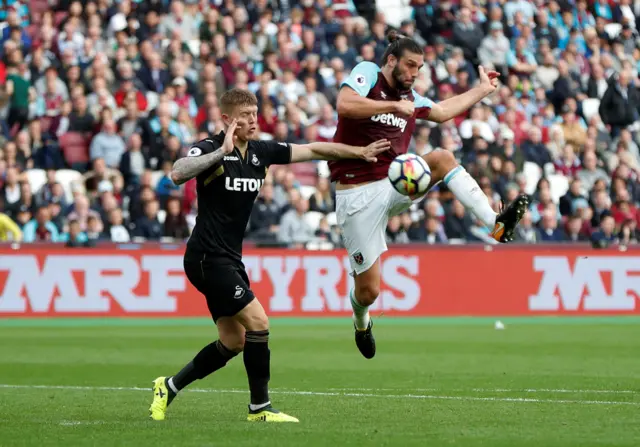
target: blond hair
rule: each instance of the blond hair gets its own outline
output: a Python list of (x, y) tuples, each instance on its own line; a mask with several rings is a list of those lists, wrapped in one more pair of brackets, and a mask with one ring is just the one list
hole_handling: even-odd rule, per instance
[(247, 90), (236, 88), (232, 88), (223, 94), (220, 99), (220, 106), (221, 112), (227, 115), (233, 112), (234, 109), (239, 106), (257, 106), (258, 102), (257, 98), (254, 94)]

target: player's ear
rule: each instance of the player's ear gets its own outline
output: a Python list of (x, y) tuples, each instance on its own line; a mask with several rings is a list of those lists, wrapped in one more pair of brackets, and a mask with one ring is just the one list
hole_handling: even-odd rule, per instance
[(222, 120), (226, 127), (228, 127), (231, 123), (233, 121), (231, 117), (227, 114), (222, 113), (221, 116)]

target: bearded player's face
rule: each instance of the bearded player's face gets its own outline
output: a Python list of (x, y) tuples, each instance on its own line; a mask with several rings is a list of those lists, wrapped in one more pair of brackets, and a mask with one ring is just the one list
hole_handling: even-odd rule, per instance
[(222, 115), (227, 125), (231, 124), (234, 119), (237, 119), (237, 127), (235, 133), (239, 140), (246, 141), (257, 139), (258, 135), (258, 127), (257, 120), (258, 106), (236, 106), (229, 115)]
[(406, 90), (411, 89), (417, 77), (420, 69), (424, 63), (424, 56), (420, 54), (405, 52), (399, 59), (395, 59), (395, 65), (393, 69), (392, 75), (398, 89)]

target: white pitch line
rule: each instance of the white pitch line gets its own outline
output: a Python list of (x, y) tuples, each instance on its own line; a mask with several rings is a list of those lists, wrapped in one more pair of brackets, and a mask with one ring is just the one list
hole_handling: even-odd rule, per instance
[[(342, 392), (303, 391), (295, 390), (277, 390), (270, 390), (270, 394), (305, 396), (326, 396), (372, 398), (403, 399), (438, 400), (475, 401), (500, 402), (533, 403), (599, 405), (617, 405), (640, 406), (640, 402), (619, 401), (548, 399), (513, 397), (491, 397), (469, 396), (428, 395), (414, 394), (385, 394)], [(22, 385), (0, 384), (0, 388), (11, 389), (36, 389), (59, 390), (106, 391), (142, 391), (149, 392), (151, 388), (133, 387), (75, 386), (57, 385)], [(248, 390), (228, 389), (188, 389), (189, 392), (223, 394), (247, 394)]]
[[(423, 392), (441, 392), (445, 391), (452, 392), (475, 392), (498, 393), (547, 393), (570, 394), (640, 394), (640, 390), (626, 390), (570, 389), (518, 389), (486, 388), (449, 389), (429, 388), (416, 388), (412, 391)], [(362, 392), (385, 391), (398, 391), (398, 389), (388, 388), (329, 388), (328, 391), (357, 391)]]
[(88, 425), (102, 425), (106, 423), (103, 421), (61, 421), (58, 425), (65, 426), (69, 426)]

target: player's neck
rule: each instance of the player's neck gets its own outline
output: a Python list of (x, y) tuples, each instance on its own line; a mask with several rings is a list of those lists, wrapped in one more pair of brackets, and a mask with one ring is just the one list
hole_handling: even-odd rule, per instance
[(391, 88), (396, 89), (397, 89), (396, 83), (392, 73), (393, 69), (392, 68), (384, 65), (381, 71), (387, 83)]
[(235, 146), (239, 151), (243, 158), (246, 154), (246, 153), (248, 146), (248, 141), (237, 139)]

